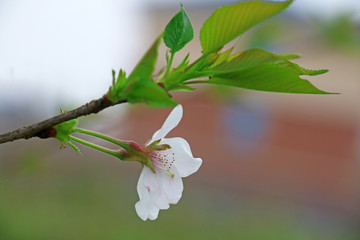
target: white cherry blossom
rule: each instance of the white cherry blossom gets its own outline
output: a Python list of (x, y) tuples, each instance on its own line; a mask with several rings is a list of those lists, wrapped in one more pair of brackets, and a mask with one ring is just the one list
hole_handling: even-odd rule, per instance
[(137, 189), (140, 200), (136, 203), (135, 208), (138, 215), (144, 221), (148, 219), (153, 220), (157, 218), (160, 210), (169, 208), (170, 204), (176, 204), (181, 198), (183, 190), (183, 186), (182, 177), (186, 177), (197, 171), (202, 163), (201, 158), (194, 158), (189, 145), (185, 139), (179, 137), (171, 138), (164, 138), (170, 131), (178, 125), (182, 117), (183, 110), (181, 105), (177, 105), (169, 115), (161, 128), (155, 132), (152, 138), (144, 149), (151, 147), (147, 152), (150, 162), (150, 166), (144, 165), (137, 184)]

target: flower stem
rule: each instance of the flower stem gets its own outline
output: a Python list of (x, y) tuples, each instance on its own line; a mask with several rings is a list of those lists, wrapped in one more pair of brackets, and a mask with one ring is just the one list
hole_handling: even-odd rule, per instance
[(77, 132), (85, 134), (99, 138), (105, 140), (121, 147), (128, 151), (129, 149), (129, 141), (120, 140), (97, 132), (85, 129), (79, 128), (73, 128), (72, 132)]
[(70, 138), (71, 140), (89, 147), (102, 152), (116, 157), (120, 159), (121, 159), (121, 155), (119, 151), (114, 150), (103, 147), (90, 142), (84, 140), (73, 136), (70, 136)]

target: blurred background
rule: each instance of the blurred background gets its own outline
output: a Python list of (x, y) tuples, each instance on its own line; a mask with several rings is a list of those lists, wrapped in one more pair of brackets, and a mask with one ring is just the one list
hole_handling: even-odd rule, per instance
[[(203, 158), (203, 164), (198, 173), (184, 179), (185, 188), (182, 199), (168, 210), (160, 212), (158, 220), (144, 222), (136, 216), (134, 205), (138, 200), (136, 185), (141, 169), (139, 164), (124, 163), (81, 146), (82, 157), (70, 148), (59, 150), (59, 141), (34, 139), (0, 144), (0, 240), (35, 239), (234, 239), (354, 240), (360, 238), (360, 176), (359, 172), (360, 154), (359, 122), (360, 118), (360, 6), (357, 0), (297, 0), (285, 12), (264, 22), (245, 34), (237, 50), (259, 47), (278, 53), (297, 53), (303, 57), (295, 61), (305, 67), (318, 69), (325, 68), (330, 69), (328, 74), (307, 78), (320, 89), (341, 94), (324, 96), (269, 93), (227, 88), (199, 86), (195, 93), (175, 93), (174, 98), (184, 106), (184, 117), (180, 124), (169, 136), (181, 136), (190, 142), (194, 156)], [(103, 95), (111, 84), (111, 69), (123, 68), (128, 73), (178, 10), (181, 2), (160, 0), (152, 1), (82, 1), (0, 0), (0, 133), (45, 119), (59, 113), (59, 109), (71, 109)], [(120, 138), (145, 143), (162, 124), (171, 109), (151, 109), (142, 104), (116, 106), (90, 117), (80, 119), (80, 126), (102, 132)], [(183, 0), (183, 4), (194, 26), (195, 39), (176, 55), (174, 62), (178, 64), (190, 50), (192, 61), (202, 54), (198, 37), (202, 23), (218, 7), (236, 1), (219, 1)], [(162, 44), (159, 56), (158, 71), (164, 64), (166, 48)]]

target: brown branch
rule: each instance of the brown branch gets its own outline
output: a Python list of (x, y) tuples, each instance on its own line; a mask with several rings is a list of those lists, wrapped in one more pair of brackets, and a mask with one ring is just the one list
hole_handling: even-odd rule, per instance
[(103, 97), (85, 104), (82, 106), (70, 111), (66, 112), (43, 121), (32, 125), (22, 127), (13, 131), (0, 135), (0, 144), (20, 139), (29, 139), (33, 137), (47, 138), (56, 136), (56, 132), (53, 126), (69, 120), (94, 113), (97, 113), (102, 110), (108, 107), (127, 102), (126, 98), (117, 102), (111, 102), (105, 95)]

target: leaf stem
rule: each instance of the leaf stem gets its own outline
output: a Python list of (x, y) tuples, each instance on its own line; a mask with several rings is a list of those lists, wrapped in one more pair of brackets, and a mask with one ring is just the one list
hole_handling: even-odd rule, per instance
[(103, 134), (93, 131), (85, 129), (79, 128), (73, 128), (72, 132), (76, 132), (85, 134), (99, 138), (105, 140), (121, 147), (128, 151), (129, 149), (129, 147), (130, 141), (120, 140)]
[(121, 157), (122, 154), (118, 151), (103, 147), (90, 142), (84, 140), (73, 136), (70, 136), (70, 138), (71, 140), (89, 147), (102, 152), (116, 157), (122, 160)]
[(168, 74), (171, 68), (172, 63), (174, 58), (175, 52), (171, 51), (171, 54), (169, 62), (168, 62), (166, 74)]

